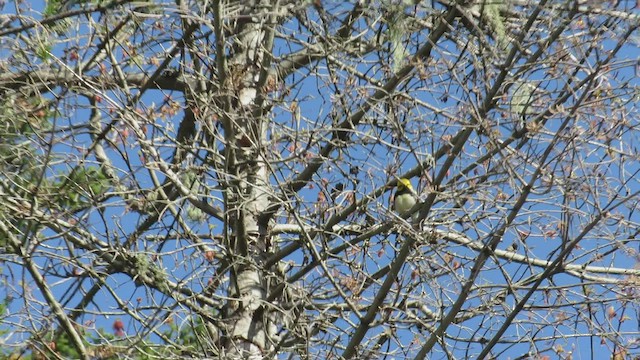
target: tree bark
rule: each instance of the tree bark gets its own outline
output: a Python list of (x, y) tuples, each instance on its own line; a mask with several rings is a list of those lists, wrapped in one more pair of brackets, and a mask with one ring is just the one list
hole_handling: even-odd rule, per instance
[(227, 238), (231, 268), (230, 297), (225, 315), (229, 325), (225, 347), (225, 355), (230, 358), (247, 359), (258, 359), (274, 347), (271, 340), (269, 310), (266, 306), (266, 275), (262, 265), (267, 249), (266, 241), (269, 235), (266, 228), (259, 228), (258, 217), (268, 207), (269, 174), (267, 168), (265, 146), (267, 136), (265, 119), (260, 115), (258, 99), (264, 80), (261, 76), (269, 65), (270, 43), (265, 24), (269, 17), (267, 12), (272, 6), (267, 2), (255, 1), (245, 6), (245, 17), (238, 19), (236, 25), (241, 32), (234, 40), (233, 55), (225, 69), (225, 93), (229, 94), (223, 103), (229, 108), (224, 117), (226, 174), (228, 180), (227, 213)]

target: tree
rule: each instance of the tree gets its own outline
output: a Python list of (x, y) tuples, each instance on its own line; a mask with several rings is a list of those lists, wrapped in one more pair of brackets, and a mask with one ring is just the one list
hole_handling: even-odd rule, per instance
[[(6, 5), (1, 19), (0, 238), (4, 296), (1, 328), (4, 356), (39, 358), (272, 358), (285, 355), (302, 358), (573, 358), (628, 358), (640, 348), (638, 318), (639, 251), (638, 116), (637, 46), (639, 15), (630, 1), (383, 1), (379, 2), (209, 1), (94, 1), (50, 1), (43, 7), (19, 0)], [(394, 214), (390, 198), (398, 178), (410, 178), (420, 195), (416, 218)]]

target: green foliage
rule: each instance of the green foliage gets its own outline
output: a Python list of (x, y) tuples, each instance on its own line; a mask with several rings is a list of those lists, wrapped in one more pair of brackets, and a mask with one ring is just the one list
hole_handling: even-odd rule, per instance
[[(79, 356), (78, 352), (65, 331), (55, 340), (56, 348), (56, 352), (65, 358), (70, 359), (77, 359)], [(87, 344), (85, 341), (85, 345)]]
[(36, 51), (36, 55), (39, 59), (44, 61), (48, 60), (52, 58), (51, 49), (52, 51), (52, 46), (49, 44), (43, 43), (39, 43), (37, 48)]
[(198, 223), (204, 223), (206, 220), (206, 215), (203, 211), (198, 208), (191, 205), (188, 205), (187, 210), (187, 216), (189, 220)]
[(196, 316), (190, 319), (190, 326), (179, 326), (172, 322), (169, 325), (169, 329), (163, 333), (168, 338), (173, 340), (177, 344), (181, 345), (182, 349), (188, 353), (197, 353), (200, 348), (200, 344), (203, 339), (208, 337), (207, 331), (203, 318)]
[[(7, 311), (9, 306), (13, 300), (13, 298), (9, 296), (5, 296), (5, 297), (0, 303), (0, 321), (2, 321), (1, 319), (8, 313)], [(2, 336), (10, 332), (8, 329), (0, 329), (0, 336)]]
[(504, 1), (500, 0), (494, 0), (492, 1), (485, 1), (483, 5), (483, 14), (486, 18), (489, 26), (491, 29), (500, 49), (505, 49), (509, 43), (509, 39), (507, 38), (505, 29), (504, 20), (499, 12), (505, 7)]
[(60, 0), (50, 0), (46, 2), (46, 6), (44, 10), (43, 15), (46, 17), (54, 15), (59, 14), (62, 8), (63, 2)]
[[(135, 359), (148, 359), (150, 355), (171, 358), (188, 354), (197, 355), (202, 339), (206, 337), (206, 330), (203, 319), (195, 316), (191, 321), (189, 326), (178, 326), (172, 322), (167, 322), (169, 328), (162, 333), (175, 344), (180, 345), (179, 350), (172, 346), (149, 346), (139, 341), (132, 343), (129, 339), (120, 337), (107, 330), (101, 328), (94, 333), (80, 333), (87, 351), (92, 357), (107, 360), (120, 358), (122, 350)], [(79, 355), (77, 350), (66, 333), (62, 332), (57, 338), (47, 337), (45, 341), (55, 343), (57, 356), (67, 359), (78, 359)], [(135, 345), (136, 351), (132, 353), (132, 345)], [(51, 354), (46, 354), (51, 358), (56, 358)]]
[[(42, 131), (51, 127), (48, 112), (48, 101), (38, 96), (27, 97), (14, 93), (7, 93), (0, 101), (0, 192), (8, 194), (15, 198), (20, 198), (28, 202), (32, 202), (37, 183), (43, 188), (47, 186), (47, 179), (41, 179), (43, 170), (39, 154), (35, 146), (36, 142), (32, 139), (39, 138)], [(0, 202), (0, 217), (13, 227), (12, 231), (15, 235), (20, 236), (30, 231), (35, 231), (36, 228), (30, 220), (18, 219), (15, 214)], [(0, 247), (6, 248), (7, 236), (0, 235)]]
[(39, 97), (24, 98), (12, 93), (0, 101), (0, 138), (2, 138), (2, 142), (0, 142), (0, 167), (4, 159), (7, 163), (25, 161), (35, 158), (34, 150), (26, 139), (26, 137), (37, 134), (40, 131), (50, 129), (51, 125), (49, 120), (50, 114), (48, 101)]
[(201, 184), (197, 175), (196, 171), (192, 170), (187, 170), (182, 174), (181, 178), (181, 182), (193, 192), (196, 192), (199, 188)]
[(55, 194), (56, 202), (64, 208), (73, 210), (87, 205), (91, 203), (106, 192), (110, 186), (109, 178), (103, 173), (99, 167), (95, 166), (88, 166), (86, 167), (79, 167), (73, 170), (67, 175), (61, 175), (61, 178), (54, 187), (59, 191)]
[(536, 89), (534, 85), (529, 83), (521, 82), (514, 85), (514, 91), (511, 98), (511, 109), (512, 113), (523, 116), (531, 113), (535, 110), (531, 106), (532, 101), (534, 93)]
[[(82, 340), (88, 354), (97, 358), (105, 360), (113, 359), (117, 359), (118, 347), (113, 344), (114, 342), (118, 340), (116, 336), (100, 328), (96, 333), (92, 333), (86, 334), (81, 331)], [(79, 359), (80, 357), (77, 349), (66, 332), (61, 332), (61, 334), (54, 339), (50, 337), (49, 341), (55, 343), (57, 357), (61, 357), (67, 359)], [(49, 358), (56, 358), (51, 354), (47, 354)]]
[[(197, 173), (193, 170), (187, 170), (182, 174), (181, 178), (181, 182), (193, 193), (197, 193), (201, 186), (201, 182), (200, 181)], [(186, 209), (187, 211), (187, 218), (191, 221), (198, 223), (202, 223), (206, 221), (206, 214), (201, 210), (189, 204)]]

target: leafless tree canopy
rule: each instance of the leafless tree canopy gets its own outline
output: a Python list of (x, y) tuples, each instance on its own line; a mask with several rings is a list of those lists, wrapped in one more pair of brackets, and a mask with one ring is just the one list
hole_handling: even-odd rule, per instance
[[(93, 0), (33, 2), (1, 1), (0, 28), (0, 332), (0, 358), (163, 359), (183, 358), (422, 359), (573, 359), (632, 359), (640, 353), (640, 215), (638, 81), (640, 12), (635, 1), (453, 0), (435, 1), (248, 1), (184, 0), (167, 1)], [(391, 205), (397, 179), (409, 178), (419, 195), (418, 220), (397, 215)]]

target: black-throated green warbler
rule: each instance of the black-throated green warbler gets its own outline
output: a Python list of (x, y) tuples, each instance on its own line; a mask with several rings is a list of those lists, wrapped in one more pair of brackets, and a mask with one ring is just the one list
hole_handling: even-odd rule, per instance
[[(404, 216), (414, 207), (418, 200), (418, 197), (409, 179), (402, 178), (397, 181), (396, 190), (394, 197), (394, 209), (400, 216)], [(417, 220), (419, 214), (416, 211), (412, 216), (413, 221)]]

